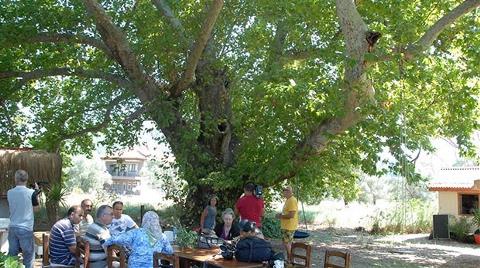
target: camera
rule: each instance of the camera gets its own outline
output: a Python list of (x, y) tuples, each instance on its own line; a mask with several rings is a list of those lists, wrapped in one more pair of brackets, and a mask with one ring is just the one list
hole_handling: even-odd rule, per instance
[(255, 185), (255, 189), (254, 193), (257, 198), (258, 198), (262, 197), (263, 193), (263, 186), (259, 185)]
[(39, 181), (29, 184), (29, 188), (34, 189), (35, 189), (35, 183), (37, 184), (39, 189), (38, 188), (38, 192), (41, 192), (42, 191), (44, 187), (48, 187), (49, 186), (49, 182), (47, 181)]
[(245, 184), (244, 189), (253, 193), (254, 196), (258, 198), (261, 198), (263, 194), (263, 187), (252, 182), (249, 182)]

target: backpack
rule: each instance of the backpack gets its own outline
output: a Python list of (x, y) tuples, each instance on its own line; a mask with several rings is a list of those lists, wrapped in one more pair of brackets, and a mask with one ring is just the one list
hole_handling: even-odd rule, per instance
[(249, 237), (239, 240), (236, 245), (235, 257), (238, 261), (249, 262), (254, 262), (269, 261), (273, 257), (274, 253), (272, 249), (271, 245), (268, 241), (255, 237)]

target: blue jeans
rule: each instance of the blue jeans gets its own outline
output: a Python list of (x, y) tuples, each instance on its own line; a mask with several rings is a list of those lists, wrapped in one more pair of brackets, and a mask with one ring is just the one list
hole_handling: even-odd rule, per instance
[(26, 268), (33, 268), (34, 256), (34, 241), (33, 232), (22, 228), (14, 227), (9, 227), (8, 236), (9, 247), (8, 256), (17, 256), (21, 249), (23, 256), (23, 263)]

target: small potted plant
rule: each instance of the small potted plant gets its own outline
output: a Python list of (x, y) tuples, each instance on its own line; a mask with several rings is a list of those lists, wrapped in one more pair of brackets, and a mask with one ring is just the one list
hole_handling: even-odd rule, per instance
[(183, 227), (182, 227), (177, 231), (175, 243), (181, 248), (193, 248), (196, 246), (198, 238), (198, 234), (195, 232), (187, 229)]
[(473, 223), (477, 225), (478, 228), (475, 230), (474, 235), (474, 240), (476, 244), (480, 244), (480, 209), (475, 209), (473, 213), (473, 217), (472, 219)]

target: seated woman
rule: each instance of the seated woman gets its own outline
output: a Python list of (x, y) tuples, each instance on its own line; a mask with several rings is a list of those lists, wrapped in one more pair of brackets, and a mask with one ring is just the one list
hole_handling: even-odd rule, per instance
[(223, 211), (222, 216), (223, 223), (215, 226), (215, 233), (218, 237), (223, 239), (226, 240), (231, 240), (236, 237), (240, 236), (240, 230), (239, 226), (235, 223), (233, 223), (234, 219), (234, 211), (230, 208), (228, 208)]
[(105, 241), (104, 246), (109, 246), (115, 244), (129, 247), (132, 250), (128, 260), (128, 267), (149, 268), (153, 267), (153, 256), (154, 252), (157, 252), (169, 254), (173, 254), (173, 249), (165, 235), (162, 232), (159, 221), (159, 217), (154, 211), (148, 211), (143, 216), (141, 228), (131, 230), (114, 237), (112, 237)]
[(250, 262), (256, 262), (267, 261), (271, 260), (274, 255), (271, 244), (263, 238), (263, 234), (260, 238), (256, 230), (256, 226), (255, 222), (249, 221), (242, 221), (240, 231), (240, 238), (236, 244), (235, 258), (239, 261)]

